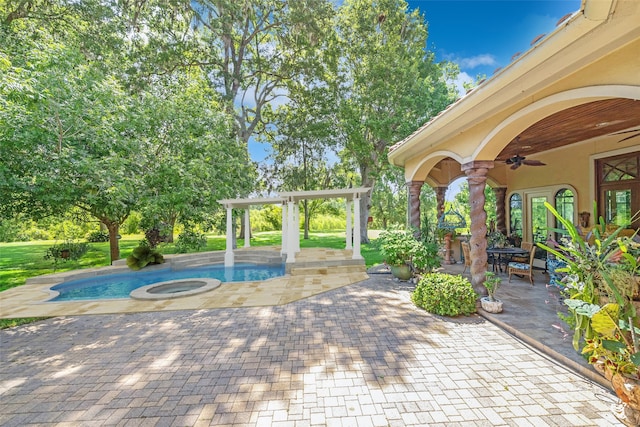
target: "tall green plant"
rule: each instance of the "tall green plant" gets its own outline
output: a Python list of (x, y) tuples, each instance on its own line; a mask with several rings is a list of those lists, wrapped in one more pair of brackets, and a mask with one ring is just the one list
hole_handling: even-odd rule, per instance
[(637, 374), (640, 366), (640, 348), (638, 316), (632, 298), (637, 286), (635, 276), (639, 274), (640, 254), (640, 245), (629, 238), (619, 237), (620, 233), (625, 227), (619, 227), (608, 235), (603, 218), (593, 230), (594, 243), (590, 245), (570, 221), (563, 218), (549, 203), (545, 203), (546, 207), (565, 228), (551, 230), (569, 236), (553, 247), (541, 243), (537, 245), (566, 263), (567, 267), (557, 270), (568, 273), (565, 281), (567, 298), (565, 302), (573, 316), (574, 326), (573, 346), (577, 350), (581, 350), (591, 364), (603, 361), (611, 371)]

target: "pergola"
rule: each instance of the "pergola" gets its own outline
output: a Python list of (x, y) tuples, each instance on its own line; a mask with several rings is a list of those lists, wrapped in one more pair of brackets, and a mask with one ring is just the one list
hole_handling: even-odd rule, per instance
[(337, 198), (342, 198), (346, 200), (345, 206), (346, 214), (346, 243), (345, 248), (353, 250), (352, 259), (363, 259), (360, 250), (360, 238), (354, 238), (353, 230), (359, 230), (361, 225), (360, 212), (360, 201), (361, 195), (369, 192), (370, 188), (359, 187), (359, 188), (325, 190), (281, 192), (278, 196), (269, 198), (250, 198), (217, 200), (227, 209), (225, 266), (234, 266), (233, 239), (233, 209), (245, 209), (245, 240), (244, 247), (250, 247), (250, 226), (249, 215), (251, 205), (282, 204), (282, 238), (281, 253), (286, 256), (286, 263), (295, 263), (295, 253), (300, 252), (300, 225), (299, 202), (303, 200)]

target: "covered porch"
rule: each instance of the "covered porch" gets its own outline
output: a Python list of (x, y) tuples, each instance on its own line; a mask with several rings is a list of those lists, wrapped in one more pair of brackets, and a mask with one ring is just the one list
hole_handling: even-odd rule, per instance
[[(487, 227), (484, 190), (487, 185), (495, 191), (497, 214), (496, 228), (503, 233), (535, 244), (557, 237), (551, 229), (558, 225), (543, 203), (549, 203), (587, 235), (596, 222), (593, 211), (613, 227), (629, 222), (629, 233), (633, 233), (640, 223), (631, 216), (640, 209), (640, 54), (640, 3), (633, 1), (583, 0), (580, 10), (560, 21), (552, 33), (535, 39), (527, 52), (515, 55), (511, 64), (500, 70), (408, 137), (393, 146), (389, 154), (390, 163), (404, 168), (409, 194), (411, 226), (420, 227), (420, 192), (425, 184), (435, 188), (440, 208), (444, 202), (444, 194), (451, 181), (464, 176), (469, 183), (471, 227), (471, 279), (475, 290), (484, 293), (483, 283), (487, 262)], [(536, 280), (536, 286), (545, 286), (541, 280)]]

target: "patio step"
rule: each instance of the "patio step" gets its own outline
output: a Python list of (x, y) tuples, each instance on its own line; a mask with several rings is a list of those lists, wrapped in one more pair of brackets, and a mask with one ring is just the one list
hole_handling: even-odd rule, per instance
[(289, 272), (292, 276), (311, 275), (345, 274), (349, 273), (364, 272), (367, 270), (364, 264), (362, 265), (352, 265), (330, 266), (323, 266), (301, 267), (292, 267)]

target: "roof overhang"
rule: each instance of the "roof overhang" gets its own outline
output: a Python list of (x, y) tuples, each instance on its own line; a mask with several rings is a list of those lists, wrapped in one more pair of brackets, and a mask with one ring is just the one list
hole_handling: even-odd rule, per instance
[[(486, 131), (488, 119), (492, 119), (497, 122), (533, 103), (561, 91), (559, 83), (570, 85), (572, 76), (609, 54), (640, 39), (640, 2), (633, 0), (583, 0), (581, 10), (557, 26), (553, 32), (535, 43), (533, 47), (517, 58), (513, 62), (450, 106), (409, 136), (391, 147), (388, 158), (391, 163), (404, 168), (406, 161), (440, 151), (446, 151), (452, 141), (464, 139), (480, 141), (484, 136), (478, 130)], [(476, 157), (477, 150), (459, 155), (462, 162), (477, 160), (494, 160)]]

